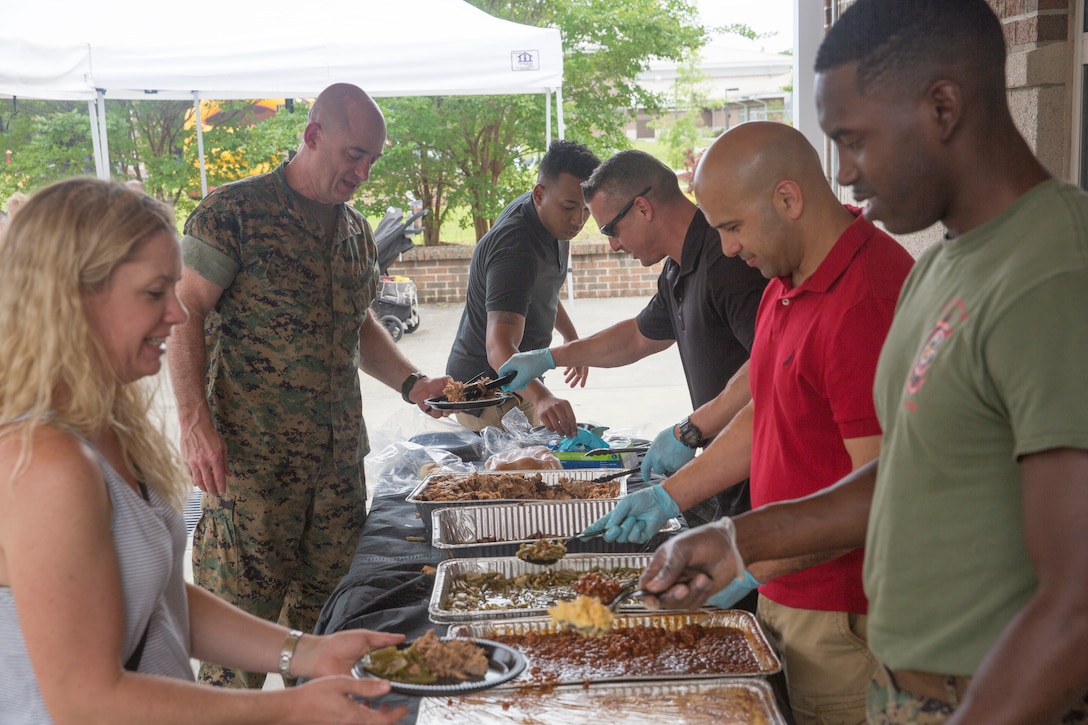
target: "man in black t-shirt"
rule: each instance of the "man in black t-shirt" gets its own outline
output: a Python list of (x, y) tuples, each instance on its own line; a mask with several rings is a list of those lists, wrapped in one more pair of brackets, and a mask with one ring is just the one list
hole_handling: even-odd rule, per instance
[[(554, 141), (541, 163), (536, 186), (510, 203), (475, 248), (471, 262), (464, 312), (447, 363), (447, 373), (456, 380), (465, 381), (482, 372), (497, 378), (496, 367), (519, 351), (549, 346), (554, 328), (569, 342), (578, 338), (574, 327), (558, 296), (566, 276), (570, 239), (580, 232), (589, 215), (580, 186), (600, 163), (596, 156), (583, 145), (569, 141)], [(564, 436), (574, 436), (578, 429), (570, 402), (557, 398), (537, 379), (522, 390), (518, 404), (533, 424), (539, 423)], [(457, 420), (472, 430), (501, 425), (501, 417), (515, 404), (483, 409), (479, 415), (460, 413)], [(567, 379), (584, 382), (586, 369), (571, 369)]]

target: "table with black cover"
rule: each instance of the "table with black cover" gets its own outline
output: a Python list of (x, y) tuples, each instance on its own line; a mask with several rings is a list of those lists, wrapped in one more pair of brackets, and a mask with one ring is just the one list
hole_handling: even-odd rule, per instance
[[(436, 576), (432, 573), (424, 573), (424, 567), (435, 567), (447, 558), (445, 552), (432, 546), (422, 520), (418, 517), (415, 505), (406, 501), (406, 493), (402, 485), (386, 485), (379, 481), (349, 570), (325, 604), (315, 627), (315, 634), (326, 634), (346, 629), (363, 628), (378, 631), (402, 633), (411, 641), (433, 628), (439, 636), (445, 634), (448, 625), (431, 623), (428, 616), (428, 607)], [(374, 702), (376, 704), (407, 705), (410, 713), (402, 722), (415, 723), (419, 698), (391, 693)], [(783, 712), (789, 720), (789, 710), (783, 698), (784, 682), (779, 675), (770, 678)], [(635, 474), (628, 478), (628, 493), (637, 491), (648, 485)], [(743, 608), (754, 611), (754, 594)], [(582, 543), (587, 546), (600, 539)], [(641, 549), (632, 545), (632, 551)]]
[[(435, 567), (447, 558), (444, 551), (433, 547), (414, 504), (405, 501), (406, 494), (401, 486), (386, 486), (379, 482), (349, 570), (325, 604), (315, 627), (315, 634), (325, 634), (347, 629), (361, 628), (405, 634), (410, 641), (433, 629), (441, 636), (448, 626), (433, 624), (428, 617), (428, 606), (435, 580), (434, 573), (423, 573), (424, 567)], [(403, 722), (414, 722), (419, 698), (390, 693), (377, 702), (409, 705), (411, 715)], [(633, 492), (647, 485), (635, 474), (628, 479), (628, 491)], [(409, 537), (424, 539), (410, 542)]]

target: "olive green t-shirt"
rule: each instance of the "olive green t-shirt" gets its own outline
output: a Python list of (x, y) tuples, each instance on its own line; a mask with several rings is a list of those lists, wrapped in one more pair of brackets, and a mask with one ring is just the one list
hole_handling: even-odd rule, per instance
[(958, 238), (940, 242), (925, 253), (906, 280), (875, 378), (875, 400), (884, 435), (877, 484), (869, 522), (864, 571), (865, 590), (870, 602), (868, 633), (871, 650), (889, 667), (970, 676), (1008, 624), (1033, 594), (1038, 582), (1025, 545), (1018, 457), (1060, 447), (1088, 448), (1088, 195), (1063, 182), (1049, 180), (1031, 189), (1000, 216)]

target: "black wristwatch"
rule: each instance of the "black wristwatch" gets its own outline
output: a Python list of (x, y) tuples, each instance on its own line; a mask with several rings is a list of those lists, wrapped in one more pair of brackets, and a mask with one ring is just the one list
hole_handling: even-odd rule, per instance
[(401, 392), (403, 400), (409, 404), (413, 404), (409, 397), (410, 392), (418, 381), (428, 376), (420, 372), (417, 371), (410, 374), (404, 381), (401, 386)]
[(678, 440), (688, 447), (694, 449), (705, 447), (706, 442), (697, 426), (690, 421), (690, 417), (686, 417), (679, 425), (677, 429), (678, 433)]

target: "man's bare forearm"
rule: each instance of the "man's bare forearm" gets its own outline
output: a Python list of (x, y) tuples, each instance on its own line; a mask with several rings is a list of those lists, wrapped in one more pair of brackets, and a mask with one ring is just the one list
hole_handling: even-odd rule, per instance
[(811, 561), (818, 564), (819, 554), (828, 560), (849, 550), (864, 546), (869, 514), (875, 483), (878, 460), (874, 460), (851, 473), (833, 486), (803, 498), (767, 505), (733, 518), (737, 533), (738, 547), (744, 560), (751, 563), (803, 557), (817, 557)]

